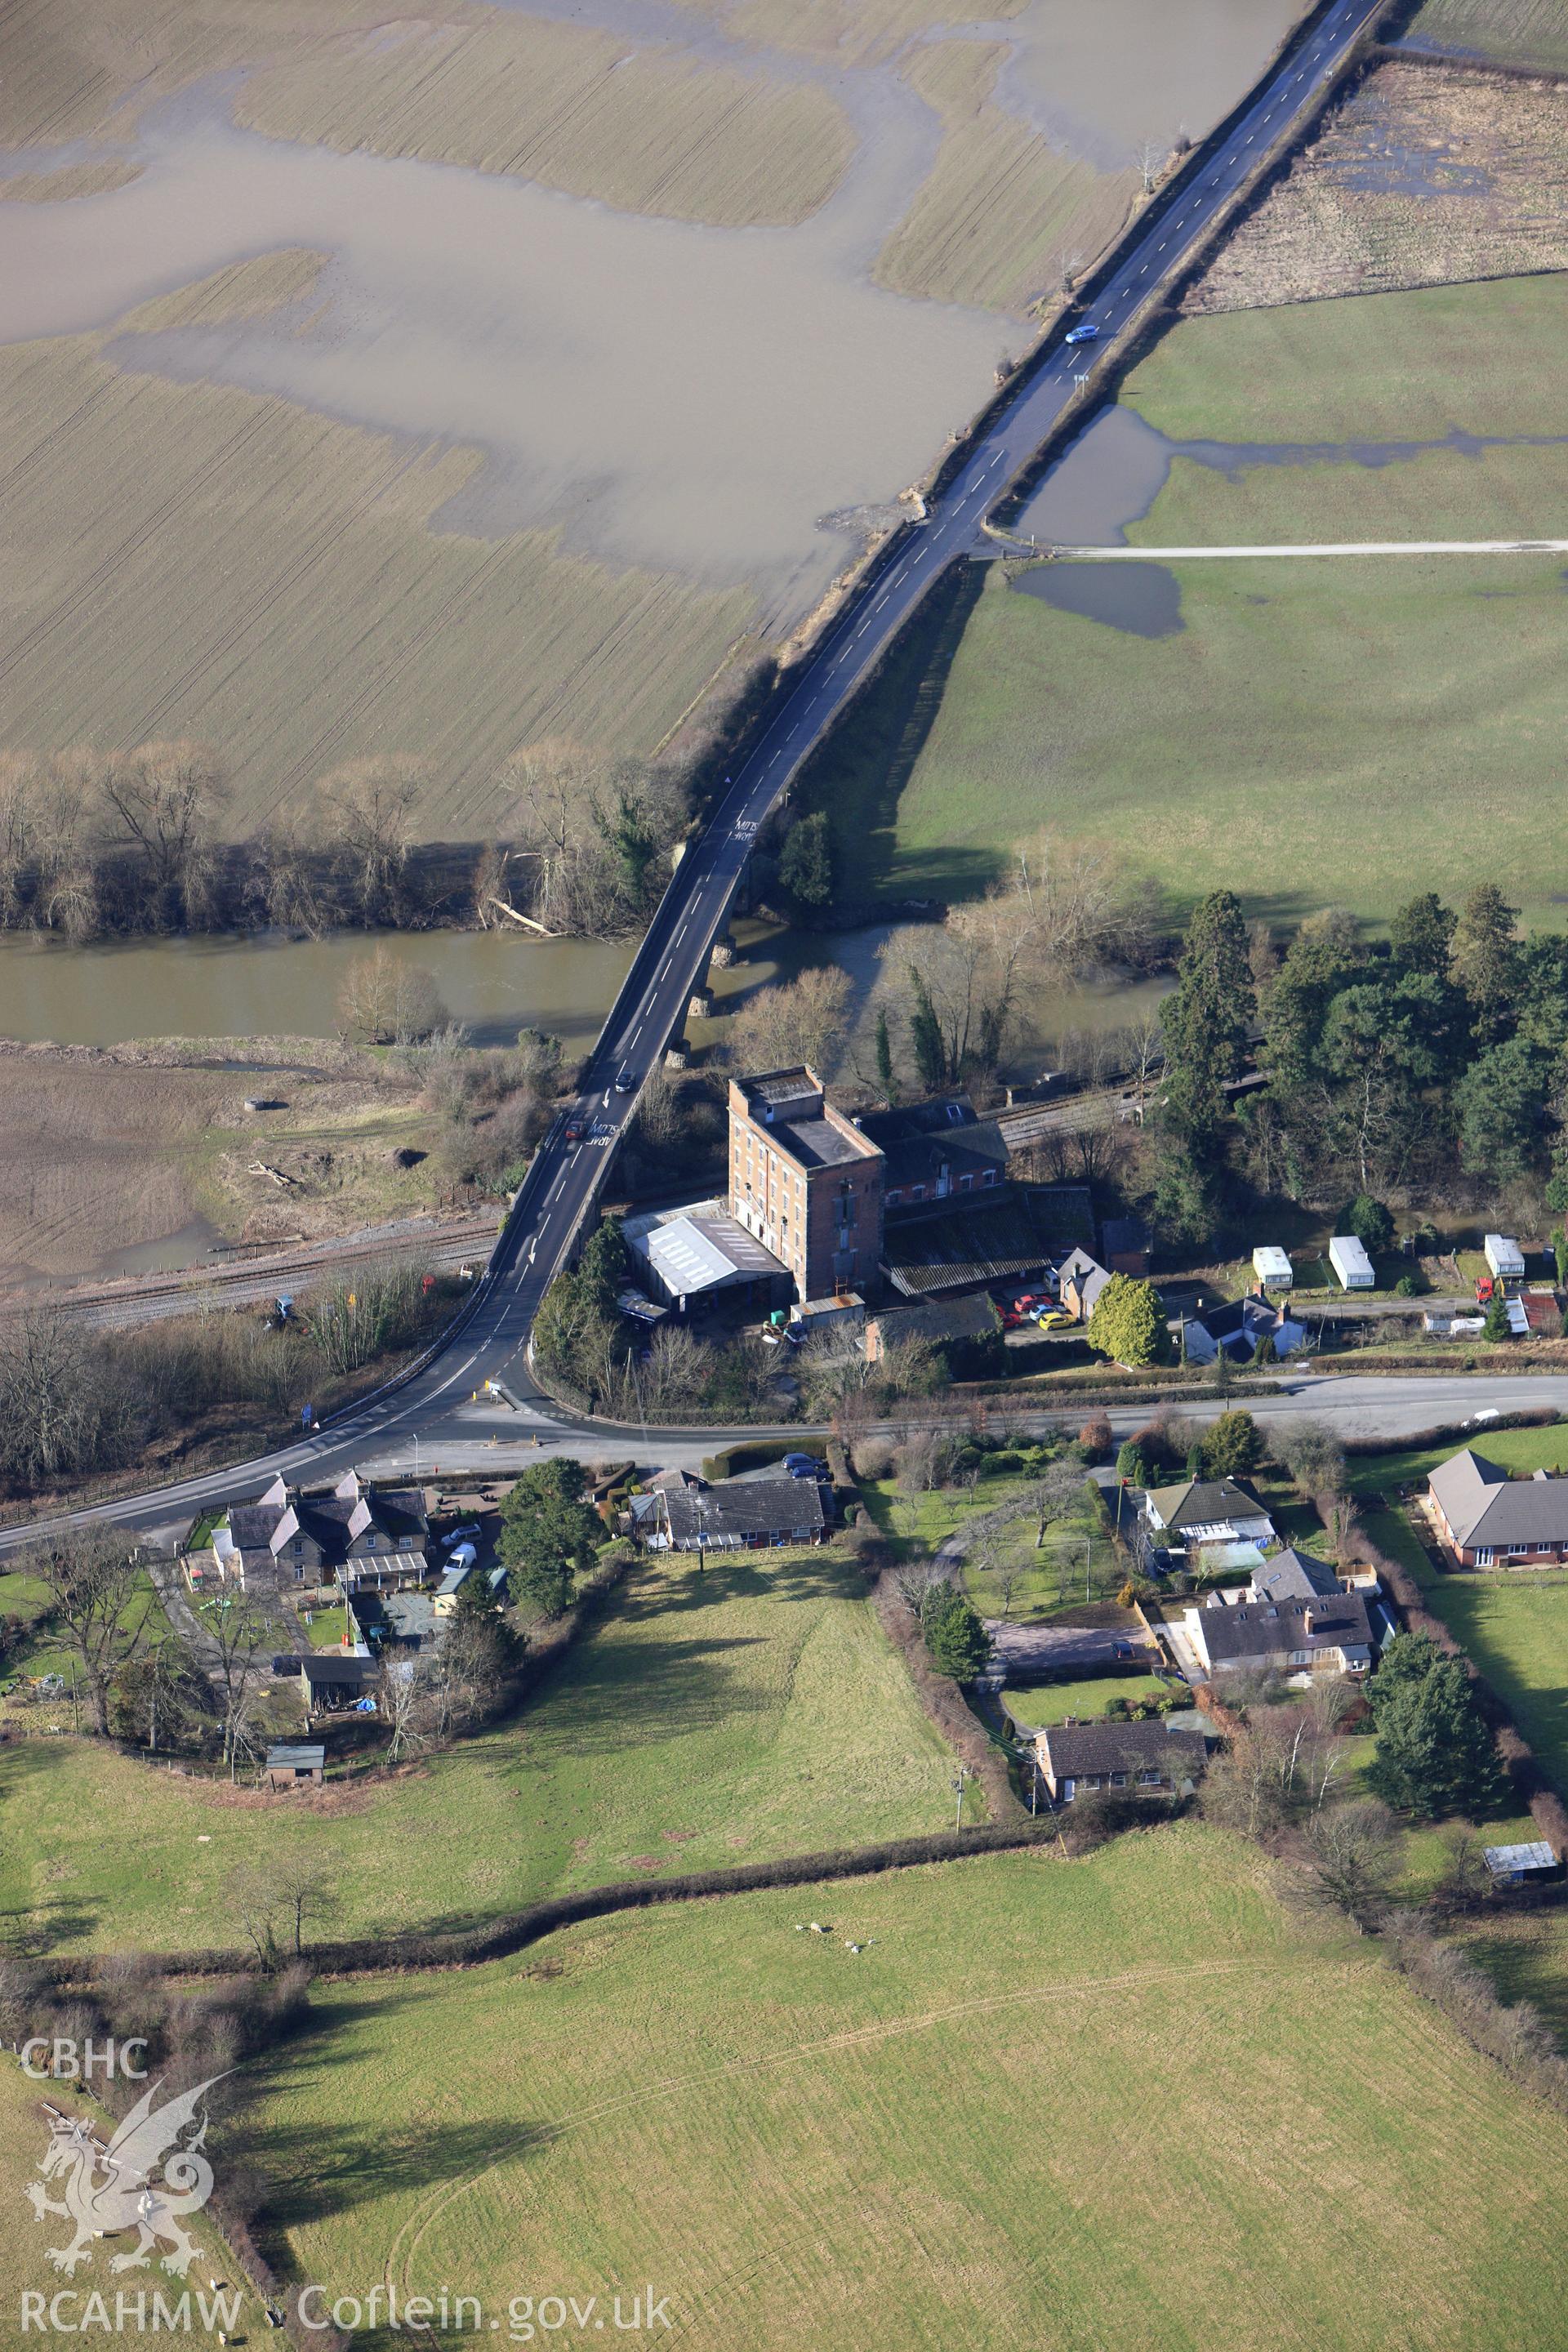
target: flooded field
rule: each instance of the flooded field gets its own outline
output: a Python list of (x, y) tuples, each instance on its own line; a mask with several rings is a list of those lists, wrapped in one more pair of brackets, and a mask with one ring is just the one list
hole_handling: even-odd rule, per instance
[[(235, 774), (234, 828), (248, 831), (342, 760), (388, 751), (429, 763), (426, 831), (472, 837), (495, 818), (494, 772), (522, 744), (562, 738), (613, 751), (651, 752), (741, 649), (795, 624), (989, 393), (994, 361), (1028, 340), (1017, 309), (1058, 287), (1064, 253), (1091, 259), (1126, 214), (1143, 142), (1160, 157), (1233, 101), (1292, 16), (1291, 0), (1201, 0), (1198, 31), (1153, 0), (1119, 0), (1093, 15), (1048, 0), (970, 22), (905, 0), (864, 12), (852, 35), (794, 6), (701, 10), (658, 0), (552, 0), (368, 26), (346, 0), (323, 0), (303, 26), (253, 0), (215, 0), (198, 15), (168, 0), (64, 0), (9, 31), (0, 158), (0, 425), (15, 456), (0, 529), (35, 555), (16, 587), (0, 681), (0, 741), (45, 749), (186, 732), (213, 741)], [(312, 257), (313, 282), (216, 316), (133, 317), (237, 268), (268, 277), (279, 252)]]
[[(1568, 434), (1479, 434), (1458, 425), (1432, 438), (1258, 442), (1172, 438), (1131, 406), (1115, 403), (1092, 418), (1045, 478), (1014, 526), (1018, 537), (1059, 544), (1127, 546), (1130, 527), (1146, 520), (1178, 465), (1220, 478), (1236, 489), (1261, 471), (1320, 471), (1326, 478), (1345, 467), (1375, 474), (1447, 457), (1479, 466), (1489, 453), (1568, 450)], [(1181, 588), (1174, 571), (1154, 562), (1101, 568), (1067, 563), (1031, 566), (1012, 573), (1010, 586), (1055, 608), (1145, 636), (1161, 636), (1181, 629)], [(1223, 530), (1199, 528), (1197, 538), (1224, 539)], [(1195, 495), (1190, 472), (1184, 486), (1189, 509)]]
[(1494, 278), (1568, 267), (1568, 89), (1561, 81), (1496, 76), (1395, 59), (1374, 69), (1338, 105), (1184, 299), (1185, 310), (1199, 313)]

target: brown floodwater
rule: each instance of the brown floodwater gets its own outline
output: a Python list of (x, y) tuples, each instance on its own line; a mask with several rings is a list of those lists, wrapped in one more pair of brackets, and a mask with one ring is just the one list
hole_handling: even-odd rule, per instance
[[(342, 933), (311, 941), (275, 937), (138, 939), (75, 949), (16, 934), (0, 936), (0, 1034), (30, 1042), (109, 1045), (148, 1037), (329, 1036), (337, 1034), (336, 1001), (349, 966), (375, 943), (363, 933)], [(594, 1039), (632, 956), (631, 944), (567, 940), (527, 940), (497, 933), (446, 931), (388, 935), (387, 943), (406, 963), (430, 971), (451, 1016), (469, 1026), (477, 1044), (510, 1044), (524, 1024), (545, 1028), (580, 1050)]]
[(515, 178), (281, 142), (234, 127), (225, 93), (212, 87), (156, 111), (138, 136), (139, 178), (111, 194), (57, 204), (0, 205), (0, 336), (9, 342), (109, 326), (141, 299), (192, 283), (227, 263), (291, 246), (331, 257), (308, 299), (258, 320), (112, 339), (108, 355), (121, 367), (266, 393), (343, 420), (436, 444), (479, 446), (488, 462), (434, 525), (489, 537), (527, 525), (557, 526), (572, 550), (720, 585), (754, 584), (767, 620), (792, 620), (816, 600), (851, 544), (824, 515), (887, 501), (926, 469), (951, 426), (982, 399), (1009, 331), (997, 315), (900, 297), (870, 283), (868, 266), (935, 157), (936, 120), (894, 75), (874, 82), (860, 152), (833, 200), (802, 227), (730, 230), (622, 213)]
[(997, 100), (1068, 151), (1110, 171), (1137, 161), (1143, 142), (1152, 142), (1160, 159), (1168, 154), (1179, 131), (1201, 139), (1250, 86), (1304, 9), (1298, 0), (1029, 0), (1017, 16), (969, 28), (1010, 44), (1012, 57), (998, 83)]
[[(349, 965), (376, 942), (363, 933), (341, 933), (312, 941), (274, 937), (134, 940), (77, 949), (17, 934), (0, 934), (0, 1035), (26, 1042), (108, 1046), (150, 1037), (331, 1036), (337, 1033), (336, 1000)], [(453, 931), (384, 935), (394, 953), (432, 973), (444, 1003), (479, 1045), (509, 1045), (524, 1024), (544, 1028), (580, 1051), (594, 1040), (631, 958), (631, 944), (569, 940), (526, 941), (508, 933)], [(793, 932), (754, 917), (736, 920), (737, 960), (711, 975), (717, 1017), (689, 1027), (698, 1046), (721, 1042), (723, 1021), (754, 989), (825, 962), (849, 973), (858, 1013), (879, 977), (888, 926), (830, 933)], [(1068, 1031), (1122, 1025), (1135, 1019), (1163, 991), (1163, 982), (1123, 982), (1110, 977), (1042, 994), (1030, 1007), (1033, 1031), (1048, 1043)]]

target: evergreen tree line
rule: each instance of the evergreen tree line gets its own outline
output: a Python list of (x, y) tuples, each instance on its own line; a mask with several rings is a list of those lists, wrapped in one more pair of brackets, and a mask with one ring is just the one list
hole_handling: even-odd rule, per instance
[[(1175, 991), (1163, 1009), (1167, 1085), (1156, 1134), (1155, 1216), (1167, 1234), (1199, 1244), (1212, 1238), (1244, 1190), (1324, 1203), (1354, 1194), (1369, 1208), (1393, 1191), (1435, 1194), (1466, 1183), (1488, 1191), (1532, 1178), (1544, 1180), (1549, 1207), (1568, 1205), (1568, 939), (1518, 936), (1516, 914), (1494, 885), (1481, 884), (1457, 912), (1431, 892), (1415, 898), (1395, 915), (1386, 941), (1363, 942), (1352, 918), (1335, 910), (1306, 919), (1280, 956), (1264, 926), (1249, 927), (1233, 893), (1217, 890), (1198, 905), (1185, 935)], [(1231, 1091), (1251, 1059), (1265, 1083), (1237, 1097)]]

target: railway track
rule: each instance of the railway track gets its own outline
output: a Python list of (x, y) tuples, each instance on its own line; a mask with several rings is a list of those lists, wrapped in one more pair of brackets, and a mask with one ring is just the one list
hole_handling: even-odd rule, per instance
[(433, 1268), (447, 1270), (468, 1262), (481, 1269), (494, 1245), (500, 1218), (479, 1215), (460, 1220), (403, 1220), (331, 1240), (244, 1255), (225, 1251), (206, 1265), (60, 1290), (15, 1290), (0, 1299), (0, 1313), (21, 1313), (43, 1304), (89, 1328), (116, 1329), (190, 1313), (205, 1305), (229, 1307), (268, 1301), (284, 1290), (308, 1290), (311, 1284), (353, 1268), (397, 1257), (427, 1258)]

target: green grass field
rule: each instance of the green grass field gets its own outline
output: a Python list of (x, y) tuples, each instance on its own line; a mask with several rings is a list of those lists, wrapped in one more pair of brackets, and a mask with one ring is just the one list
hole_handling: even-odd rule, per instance
[[(213, 2345), (217, 2334), (202, 2328), (196, 2294), (216, 2278), (239, 2293), (239, 2309), (251, 2343), (266, 2339), (262, 2305), (227, 2253), (208, 2215), (197, 2212), (185, 2225), (197, 2243), (197, 2256), (186, 2281), (175, 2282), (156, 2265), (116, 2278), (107, 2270), (106, 2253), (126, 2252), (136, 2241), (127, 2232), (113, 2248), (95, 2247), (92, 2261), (69, 2280), (48, 2266), (46, 2252), (70, 2242), (70, 2224), (57, 2215), (35, 2219), (23, 2202), (25, 2189), (48, 2143), (49, 2123), (40, 2103), (46, 2096), (67, 2115), (86, 2116), (101, 2140), (109, 2140), (114, 2121), (95, 2101), (79, 2096), (68, 2084), (36, 2082), (25, 2074), (9, 2051), (0, 2058), (0, 2193), (9, 2221), (0, 2234), (0, 2329), (16, 2342), (46, 2342), (53, 2330), (35, 2320), (25, 2327), (20, 2298), (24, 2293), (75, 2293), (81, 2300), (60, 2307), (66, 2327), (85, 2326), (90, 2337), (99, 2329), (86, 2315), (85, 2298), (95, 2291), (106, 2298), (109, 2336), (137, 2345), (145, 2342)], [(152, 2300), (158, 2292), (174, 2307), (187, 2286), (193, 2294), (189, 2329), (153, 2329)], [(113, 2329), (117, 2290), (133, 2297), (139, 2287), (145, 2294), (148, 2315), (145, 2330), (129, 2323), (120, 2332)], [(61, 2192), (58, 2177), (46, 2192), (58, 2201)]]
[[(1484, 866), (1536, 923), (1561, 923), (1540, 830), (1557, 789), (1557, 751), (1568, 709), (1562, 650), (1568, 613), (1561, 558), (1436, 557), (1185, 564), (1179, 572), (1183, 627), (1151, 638), (1054, 609), (991, 570), (955, 648), (936, 646), (919, 713), (896, 669), (820, 757), (809, 789), (834, 819), (842, 865), (866, 894), (964, 898), (1002, 875), (1012, 845), (1044, 828), (1122, 857), (1168, 887), (1178, 909), (1225, 878), (1256, 912), (1289, 919), (1332, 902), (1380, 921), (1418, 885), (1462, 896)], [(1179, 325), (1131, 374), (1124, 397), (1173, 437), (1277, 443), (1440, 439), (1456, 426), (1473, 436), (1563, 433), (1556, 388), (1568, 358), (1568, 281), (1550, 276), (1195, 319)], [(1237, 478), (1183, 459), (1132, 539), (1152, 545), (1568, 533), (1568, 443), (1551, 447), (1438, 452), (1374, 467), (1347, 462), (1248, 467)]]
[(317, 2032), (258, 2066), (252, 2152), (279, 2186), (269, 2216), (297, 2274), (361, 2296), (374, 2284), (475, 2294), (502, 2323), (510, 2296), (667, 2295), (673, 2337), (700, 2352), (853, 2344), (864, 2352), (1001, 2352), (1026, 2343), (1059, 2352), (1263, 2352), (1311, 2346), (1315, 2352), (1489, 2352), (1561, 2341), (1568, 2245), (1552, 2223), (1568, 2127), (1468, 2050), (1380, 1963), (1374, 1947), (1289, 1914), (1267, 1889), (1261, 1861), (1214, 1832), (1186, 1826), (1124, 1840), (1087, 1862), (1011, 1856), (595, 1922), (517, 1960), (457, 1975), (321, 1988)]
[[(272, 1797), (169, 1775), (79, 1741), (30, 1740), (0, 1752), (0, 1801), (6, 1831), (0, 1864), (0, 1910), (65, 1948), (134, 1946), (169, 1948), (236, 1940), (231, 1885), (237, 1870), (309, 1853), (328, 1867), (341, 1898), (327, 1934), (482, 1920), (564, 1887), (702, 1868), (942, 1828), (951, 1819), (950, 1758), (874, 1618), (858, 1574), (840, 1554), (820, 1550), (711, 1558), (706, 1572), (645, 1565), (513, 1719), (381, 1783), (329, 1789), (321, 1798)], [(967, 1817), (980, 1819), (984, 1800), (972, 1786)]]

